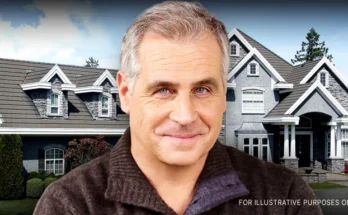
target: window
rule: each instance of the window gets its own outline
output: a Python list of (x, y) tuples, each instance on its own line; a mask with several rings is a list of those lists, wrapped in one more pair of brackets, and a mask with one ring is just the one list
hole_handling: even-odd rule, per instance
[(51, 94), (50, 98), (51, 102), (51, 114), (58, 114), (58, 98), (59, 98), (58, 94)]
[(109, 113), (109, 104), (108, 106), (109, 102), (109, 98), (107, 96), (103, 96), (102, 99), (102, 115), (108, 115)]
[(248, 76), (259, 76), (259, 64), (255, 61), (253, 61), (249, 63), (248, 68)]
[(348, 142), (342, 142), (342, 153), (344, 160), (348, 160)]
[(348, 129), (341, 129), (341, 139), (345, 141), (346, 139), (348, 142)]
[(230, 48), (231, 46), (231, 56), (239, 56), (239, 44), (234, 41), (232, 42)]
[(318, 80), (324, 87), (328, 87), (329, 85), (329, 81), (328, 72), (326, 70), (322, 70), (322, 71), (318, 73)]
[(61, 149), (53, 148), (45, 151), (45, 171), (48, 173), (53, 173), (57, 175), (61, 175), (64, 174), (64, 151)]
[(326, 131), (325, 139), (327, 147), (327, 157), (330, 157), (331, 145), (331, 141), (330, 143), (331, 139), (330, 136), (331, 138), (331, 133), (329, 130), (327, 133)]
[(264, 98), (263, 91), (259, 90), (244, 90), (242, 93), (242, 113), (264, 113)]
[(311, 121), (312, 120), (306, 117), (301, 116), (300, 118), (298, 127), (303, 128), (311, 128), (312, 126)]
[[(263, 160), (266, 161), (270, 161), (269, 150), (269, 145), (268, 138), (245, 138), (244, 140), (244, 144), (243, 148), (244, 152), (248, 154)], [(250, 145), (250, 143), (252, 140), (252, 145)]]

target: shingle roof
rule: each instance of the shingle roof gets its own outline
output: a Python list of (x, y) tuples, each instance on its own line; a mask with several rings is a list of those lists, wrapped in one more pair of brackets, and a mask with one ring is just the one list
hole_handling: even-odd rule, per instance
[(298, 85), (294, 85), (293, 91), (285, 98), (272, 109), (265, 117), (265, 118), (270, 117), (279, 117), (284, 116), (286, 111), (301, 97), (312, 84), (313, 83), (308, 83), (306, 84)]
[(299, 84), (302, 79), (316, 66), (319, 61), (319, 60), (315, 61), (312, 61), (308, 62), (298, 65), (294, 66), (292, 71), (288, 74), (288, 76), (286, 80), (290, 83)]
[(250, 44), (250, 45), (258, 50), (262, 55), (274, 68), (288, 83), (292, 83), (287, 80), (287, 79), (290, 72), (292, 71), (293, 67), (292, 65), (282, 58), (255, 40), (245, 33), (238, 29), (238, 30), (242, 35)]
[[(72, 107), (77, 111), (70, 112), (69, 119), (64, 120), (60, 119), (42, 119), (31, 98), (24, 92), (20, 86), (23, 82), (28, 70), (33, 70), (29, 75), (35, 74), (26, 79), (26, 83), (39, 81), (55, 64), (24, 61), (19, 60), (5, 59), (0, 58), (0, 112), (3, 122), (0, 126), (3, 127), (40, 128), (98, 128), (102, 129), (111, 128), (109, 129), (126, 128), (129, 126), (129, 115), (117, 115), (117, 120), (112, 120), (108, 121), (104, 120), (94, 120), (83, 102), (71, 91), (68, 92), (69, 108)], [(77, 75), (81, 75), (80, 79), (87, 76), (95, 77), (95, 81), (106, 69), (100, 69), (58, 64), (73, 84)], [(117, 70), (108, 69), (113, 76), (117, 74)]]

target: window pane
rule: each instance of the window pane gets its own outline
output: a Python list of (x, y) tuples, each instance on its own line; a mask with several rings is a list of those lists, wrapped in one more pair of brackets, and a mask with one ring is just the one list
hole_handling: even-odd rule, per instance
[(250, 74), (256, 74), (256, 64), (255, 63), (251, 63), (250, 66)]
[(263, 146), (262, 149), (262, 159), (265, 161), (269, 160), (267, 159), (268, 157), (268, 153), (267, 149), (268, 147), (267, 146)]
[(253, 144), (255, 145), (259, 145), (257, 144), (259, 143), (257, 138), (254, 138), (253, 140)]
[(236, 45), (234, 44), (232, 45), (231, 46), (231, 53), (232, 55), (236, 55), (237, 53)]
[(51, 107), (51, 113), (58, 113), (58, 108), (56, 107)]
[(258, 151), (259, 147), (258, 146), (254, 146), (253, 149), (253, 156), (258, 157)]
[(46, 159), (54, 159), (54, 149), (49, 149), (51, 150), (47, 150), (46, 153)]
[(267, 145), (267, 138), (263, 138), (262, 141), (262, 145)]
[(325, 73), (321, 73), (320, 76), (320, 80), (322, 85), (326, 86), (326, 74)]
[(342, 142), (343, 151), (342, 149), (343, 153), (343, 157), (344, 159), (348, 159), (348, 142)]
[(58, 95), (56, 94), (52, 94), (51, 97), (51, 106), (53, 106), (57, 107), (58, 105), (58, 101), (57, 103), (58, 99)]
[(246, 138), (244, 140), (244, 145), (249, 145), (249, 140), (250, 139)]
[(102, 109), (102, 115), (108, 115), (108, 109)]
[(63, 157), (63, 150), (59, 149), (55, 149), (55, 158), (58, 159), (62, 159)]
[(249, 154), (249, 146), (244, 146), (244, 152), (248, 154)]

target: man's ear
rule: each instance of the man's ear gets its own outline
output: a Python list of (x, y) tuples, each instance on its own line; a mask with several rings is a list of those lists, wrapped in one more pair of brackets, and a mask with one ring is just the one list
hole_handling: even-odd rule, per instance
[(129, 86), (127, 80), (127, 79), (123, 71), (121, 71), (121, 70), (117, 72), (116, 80), (118, 87), (120, 100), (121, 106), (122, 111), (128, 114), (129, 114), (130, 110), (129, 106), (130, 100)]

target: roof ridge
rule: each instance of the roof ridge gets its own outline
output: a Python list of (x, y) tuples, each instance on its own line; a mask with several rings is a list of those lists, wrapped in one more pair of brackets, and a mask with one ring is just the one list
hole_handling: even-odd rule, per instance
[(288, 62), (283, 58), (281, 57), (277, 54), (262, 44), (256, 40), (255, 39), (244, 32), (237, 28), (237, 30), (244, 34), (253, 40), (261, 46), (269, 51), (276, 56), (289, 65), (289, 66), (294, 67), (293, 65)]
[(53, 64), (54, 65), (56, 64), (60, 66), (66, 66), (71, 67), (84, 68), (88, 69), (105, 70), (117, 70), (119, 69), (104, 68), (100, 68), (88, 67), (75, 65), (63, 64), (58, 63), (42, 62), (35, 61), (23, 60), (15, 59), (5, 58), (1, 58), (0, 56), (0, 60), (11, 61), (19, 62), (32, 63), (38, 64), (47, 65)]

